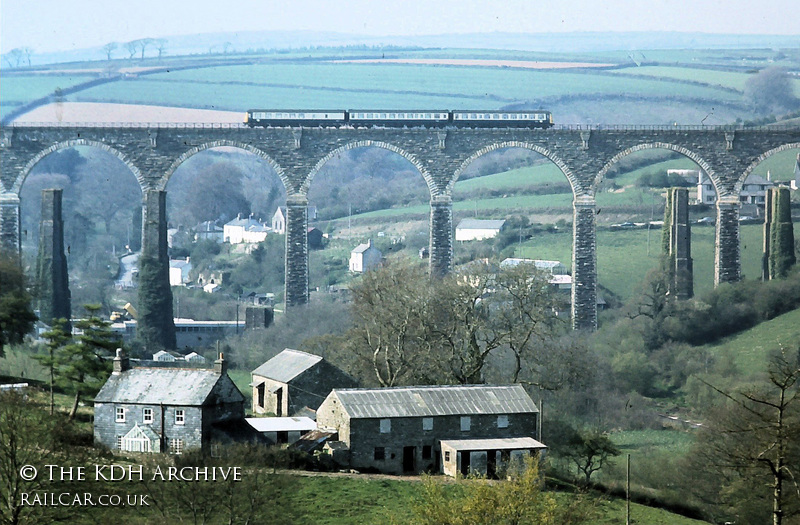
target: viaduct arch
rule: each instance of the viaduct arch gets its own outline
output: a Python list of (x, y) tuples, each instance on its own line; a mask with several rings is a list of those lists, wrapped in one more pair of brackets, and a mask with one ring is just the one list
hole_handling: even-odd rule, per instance
[(0, 131), (0, 245), (5, 250), (20, 250), (19, 191), (27, 171), (45, 151), (74, 144), (96, 145), (116, 155), (131, 167), (142, 187), (146, 218), (143, 227), (143, 249), (158, 255), (160, 264), (167, 265), (165, 244), (163, 190), (171, 173), (186, 158), (209, 147), (230, 146), (246, 149), (267, 160), (276, 169), (287, 190), (286, 273), (286, 303), (288, 308), (308, 301), (307, 191), (311, 180), (322, 165), (338, 151), (363, 146), (385, 147), (402, 155), (418, 167), (431, 192), (430, 272), (443, 274), (451, 269), (453, 257), (452, 187), (465, 167), (479, 156), (501, 147), (522, 147), (539, 152), (558, 165), (571, 184), (574, 196), (572, 321), (575, 329), (594, 329), (597, 324), (596, 299), (596, 191), (599, 182), (615, 161), (639, 149), (664, 148), (677, 151), (696, 161), (711, 176), (718, 191), (715, 284), (740, 279), (738, 191), (745, 177), (759, 161), (778, 151), (800, 145), (800, 128), (662, 127), (567, 127), (544, 130), (493, 128), (470, 129), (330, 128), (249, 128), (243, 125), (196, 124), (79, 126), (11, 124)]

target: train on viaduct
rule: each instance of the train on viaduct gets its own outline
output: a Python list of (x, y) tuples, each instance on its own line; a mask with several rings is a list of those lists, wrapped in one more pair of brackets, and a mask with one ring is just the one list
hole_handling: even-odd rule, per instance
[(430, 272), (440, 274), (450, 271), (453, 263), (452, 188), (465, 168), (481, 156), (501, 148), (518, 147), (537, 152), (556, 164), (569, 182), (573, 194), (572, 327), (591, 330), (597, 327), (596, 194), (605, 174), (617, 161), (634, 152), (654, 148), (670, 150), (689, 157), (707, 173), (717, 190), (716, 221), (715, 284), (737, 281), (741, 276), (739, 248), (739, 195), (744, 180), (761, 161), (782, 150), (800, 147), (800, 127), (765, 127), (755, 128), (691, 126), (583, 127), (556, 126), (549, 129), (510, 127), (500, 121), (492, 126), (471, 127), (299, 126), (251, 127), (244, 124), (133, 124), (7, 125), (0, 130), (0, 248), (20, 251), (20, 188), (33, 167), (49, 153), (74, 146), (91, 146), (105, 150), (125, 163), (138, 180), (143, 192), (143, 252), (167, 266), (165, 191), (170, 177), (183, 162), (203, 150), (222, 146), (240, 148), (264, 159), (276, 171), (287, 191), (285, 298), (287, 309), (307, 302), (309, 289), (307, 192), (315, 177), (328, 160), (345, 150), (362, 147), (379, 147), (398, 153), (416, 167), (430, 191)]

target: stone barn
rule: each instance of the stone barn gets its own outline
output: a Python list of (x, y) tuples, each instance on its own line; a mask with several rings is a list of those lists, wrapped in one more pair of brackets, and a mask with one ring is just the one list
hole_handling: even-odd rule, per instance
[(351, 388), (357, 386), (357, 382), (348, 375), (319, 356), (288, 348), (252, 371), (252, 385), (253, 391), (252, 412), (256, 415), (293, 416), (298, 414), (307, 415), (310, 409), (313, 413), (334, 388)]
[[(394, 388), (333, 390), (317, 411), (318, 429), (338, 432), (338, 440), (349, 453), (340, 455), (349, 458), (349, 468), (375, 470), (391, 474), (430, 472), (442, 472), (444, 464), (458, 460), (457, 467), (470, 470), (470, 458), (482, 459), (485, 471), (488, 457), (493, 453), (501, 460), (513, 450), (528, 449), (536, 433), (539, 412), (534, 402), (521, 385), (492, 386), (488, 385), (399, 387)], [(443, 451), (454, 454), (443, 461)], [(463, 454), (455, 455), (461, 451), (470, 452)], [(497, 440), (510, 440), (503, 443)]]

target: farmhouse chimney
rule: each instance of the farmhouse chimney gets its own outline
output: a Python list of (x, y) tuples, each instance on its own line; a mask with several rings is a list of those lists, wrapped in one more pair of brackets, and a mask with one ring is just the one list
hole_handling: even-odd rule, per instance
[(118, 375), (125, 371), (130, 370), (130, 365), (129, 358), (124, 354), (124, 350), (121, 348), (116, 349), (116, 354), (113, 360), (113, 375)]
[(216, 373), (222, 375), (227, 373), (227, 363), (224, 359), (224, 354), (220, 351), (219, 357), (214, 363), (214, 368)]

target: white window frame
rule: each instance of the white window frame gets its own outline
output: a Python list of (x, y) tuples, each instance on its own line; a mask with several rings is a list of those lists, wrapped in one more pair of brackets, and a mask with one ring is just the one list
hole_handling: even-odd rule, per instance
[(116, 447), (119, 451), (120, 450), (122, 449), (123, 437), (122, 435), (118, 435), (117, 437), (116, 435)]
[(152, 424), (154, 420), (154, 413), (152, 408), (143, 408), (143, 423), (146, 424)]
[(123, 407), (116, 407), (115, 412), (115, 422), (119, 423), (123, 423), (126, 421), (125, 412), (125, 408)]
[(425, 431), (431, 431), (433, 430), (434, 422), (433, 418), (423, 418), (422, 421), (422, 430)]
[(469, 416), (461, 416), (460, 421), (460, 428), (462, 432), (469, 432), (471, 427), (471, 417)]
[(380, 433), (383, 434), (387, 434), (391, 433), (391, 419), (385, 418), (387, 419), (381, 419), (379, 424), (380, 426)]
[(169, 450), (170, 454), (177, 455), (182, 454), (183, 450), (183, 440), (178, 438), (170, 438)]
[(178, 425), (185, 425), (185, 410), (183, 409), (176, 409), (175, 412), (175, 424)]

